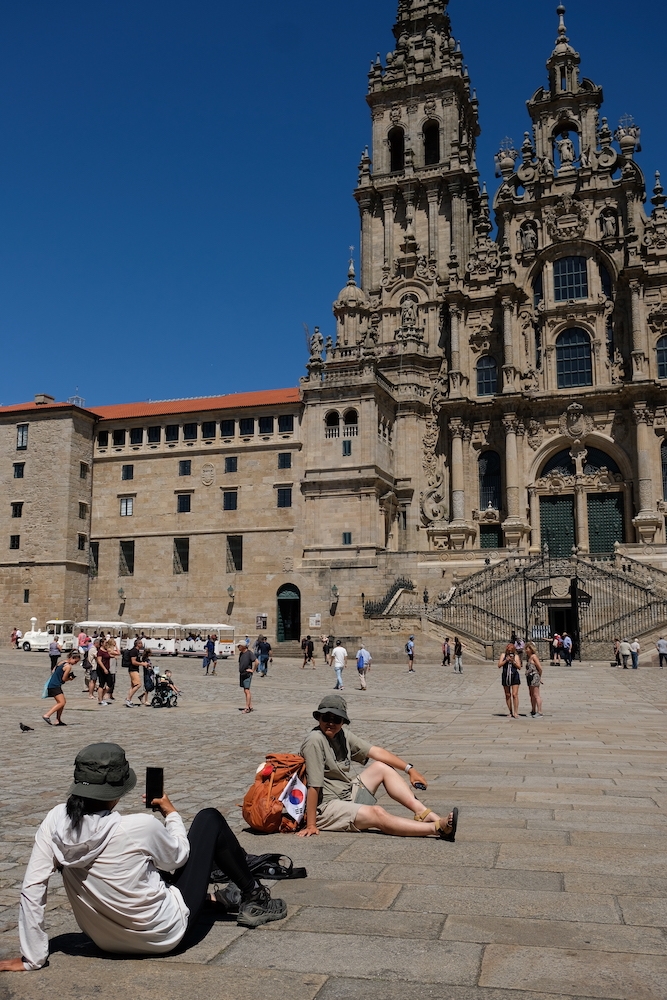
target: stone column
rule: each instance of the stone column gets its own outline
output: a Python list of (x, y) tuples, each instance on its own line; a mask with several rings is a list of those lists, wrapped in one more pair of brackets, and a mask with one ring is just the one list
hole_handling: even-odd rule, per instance
[(390, 268), (393, 267), (394, 251), (394, 191), (389, 192), (385, 191), (382, 196), (384, 219), (384, 254), (385, 264), (388, 264)]
[(502, 303), (503, 309), (503, 341), (504, 351), (503, 374), (503, 392), (514, 392), (514, 387), (515, 369), (514, 365), (513, 348), (513, 341), (512, 318), (513, 308), (511, 299), (505, 298)]
[(648, 379), (645, 369), (646, 360), (643, 328), (642, 330), (641, 301), (642, 287), (638, 281), (630, 281), (632, 316), (632, 331), (633, 349), (632, 353), (633, 369), (633, 381), (640, 381)]
[(459, 326), (461, 314), (459, 307), (456, 305), (450, 304), (450, 352), (451, 356), (450, 361), (451, 367), (451, 371), (460, 372), (460, 349)]
[(509, 518), (519, 518), (519, 493), (517, 436), (518, 422), (515, 414), (507, 414), (503, 419), (503, 424), (506, 436), (506, 468), (505, 472), (507, 513)]
[(636, 439), (639, 513), (633, 521), (640, 542), (652, 544), (662, 524), (662, 519), (655, 508), (655, 504), (650, 446), (651, 436), (654, 419), (654, 412), (644, 403), (640, 403), (633, 407), (632, 413), (636, 428)]
[(587, 495), (584, 487), (583, 476), (577, 476), (575, 487), (576, 527), (576, 543), (579, 550), (585, 553), (589, 552), (589, 529), (588, 518)]
[(438, 260), (438, 225), (439, 195), (437, 187), (429, 187), (427, 192), (428, 206), (429, 251), (429, 258)]
[(450, 420), (450, 429), (452, 448), (451, 482), (452, 486), (452, 521), (461, 521), (465, 520), (465, 494), (463, 456), (463, 445), (464, 429), (463, 422), (459, 419)]
[(373, 279), (373, 275), (372, 271), (374, 259), (373, 248), (373, 233), (372, 224), (371, 201), (370, 197), (364, 197), (360, 203), (362, 218), (361, 278), (362, 288), (366, 290), (375, 287), (376, 283)]
[(530, 512), (531, 542), (531, 551), (538, 553), (541, 551), (541, 532), (539, 496), (535, 488), (529, 488)]

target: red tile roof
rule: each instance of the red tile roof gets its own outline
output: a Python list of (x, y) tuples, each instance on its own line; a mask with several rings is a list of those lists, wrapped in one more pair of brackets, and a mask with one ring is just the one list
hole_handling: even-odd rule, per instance
[[(133, 419), (142, 417), (231, 410), (296, 403), (300, 402), (300, 393), (298, 388), (270, 390), (211, 397), (142, 402), (95, 407), (84, 407), (85, 411), (103, 420)], [(32, 402), (0, 407), (0, 414), (73, 409), (73, 404), (59, 402), (40, 404)]]

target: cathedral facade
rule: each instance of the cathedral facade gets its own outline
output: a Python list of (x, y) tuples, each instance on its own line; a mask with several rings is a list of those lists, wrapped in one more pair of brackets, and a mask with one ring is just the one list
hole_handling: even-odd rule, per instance
[[(580, 72), (581, 58), (567, 37), (564, 7), (558, 7), (558, 37), (547, 63), (547, 80), (528, 101), (529, 127), (518, 150), (507, 140), (495, 157), (499, 186), (493, 198), (480, 183), (477, 163), (478, 103), (443, 0), (399, 0), (394, 52), (370, 66), (368, 99), (373, 141), (361, 158), (356, 196), (361, 220), (361, 262), (335, 301), (336, 338), (313, 334), (307, 372), (297, 391), (142, 407), (122, 406), (89, 410), (92, 496), (77, 500), (79, 512), (92, 505), (86, 539), (78, 522), (75, 563), (88, 546), (96, 562), (85, 601), (89, 618), (118, 618), (121, 577), (136, 576), (126, 620), (231, 620), (251, 632), (258, 614), (273, 642), (294, 640), (310, 628), (401, 645), (396, 632), (417, 626), (369, 618), (369, 606), (389, 610), (392, 596), (410, 580), (424, 609), (446, 601), (460, 581), (472, 572), (549, 553), (552, 559), (628, 557), (667, 571), (665, 523), (667, 487), (667, 200), (658, 175), (649, 197), (637, 157), (641, 132), (629, 117), (613, 128), (603, 114), (603, 90)], [(6, 407), (0, 414), (12, 450), (14, 423), (29, 420), (25, 412)], [(18, 552), (3, 579), (20, 580)], [(176, 463), (195, 479), (174, 485)], [(122, 469), (145, 469), (129, 483)], [(132, 548), (132, 573), (123, 557)]]

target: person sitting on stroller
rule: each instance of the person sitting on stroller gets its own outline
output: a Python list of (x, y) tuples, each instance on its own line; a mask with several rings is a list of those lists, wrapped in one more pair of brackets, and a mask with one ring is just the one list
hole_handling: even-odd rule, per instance
[(177, 707), (177, 698), (182, 692), (177, 688), (173, 681), (171, 670), (165, 670), (164, 674), (155, 674), (155, 692), (151, 702), (152, 707)]

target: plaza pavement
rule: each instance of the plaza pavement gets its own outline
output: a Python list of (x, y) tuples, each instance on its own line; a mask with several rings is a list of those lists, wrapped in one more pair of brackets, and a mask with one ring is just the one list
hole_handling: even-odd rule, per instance
[[(35, 829), (48, 809), (65, 797), (76, 752), (89, 741), (119, 741), (140, 775), (146, 765), (164, 764), (167, 790), (187, 821), (203, 806), (221, 807), (250, 852), (283, 851), (308, 868), (309, 879), (279, 884), (274, 891), (289, 902), (289, 919), (251, 932), (231, 922), (202, 922), (196, 945), (164, 959), (129, 960), (102, 956), (76, 928), (59, 877), (53, 878), (47, 913), (52, 952), (51, 966), (37, 973), (0, 975), (0, 999), (143, 997), (242, 1000), (404, 1000), (561, 1000), (566, 997), (624, 1000), (663, 1000), (667, 995), (667, 674), (649, 660), (635, 673), (601, 665), (547, 666), (543, 690), (545, 719), (507, 719), (496, 665), (469, 662), (462, 677), (416, 659), (418, 674), (408, 676), (405, 667), (374, 665), (366, 694), (357, 690), (356, 671), (348, 668), (346, 690), (354, 730), (410, 759), (430, 780), (425, 802), (444, 815), (455, 803), (461, 810), (457, 843), (392, 839), (377, 835), (325, 834), (307, 841), (287, 836), (259, 838), (244, 831), (238, 804), (266, 751), (297, 751), (319, 697), (333, 687), (333, 671), (322, 666), (303, 672), (295, 662), (274, 662), (268, 679), (254, 679), (255, 714), (243, 716), (235, 662), (220, 663), (218, 677), (202, 677), (198, 660), (169, 662), (184, 695), (177, 710), (97, 708), (74, 681), (68, 688), (67, 728), (49, 730), (38, 718), (46, 705), (39, 697), (48, 668), (47, 655), (0, 652), (0, 955), (15, 954), (18, 893)], [(140, 809), (141, 780), (122, 808)], [(21, 734), (18, 721), (34, 725), (34, 732)], [(522, 685), (522, 713), (528, 712), (526, 689)]]

